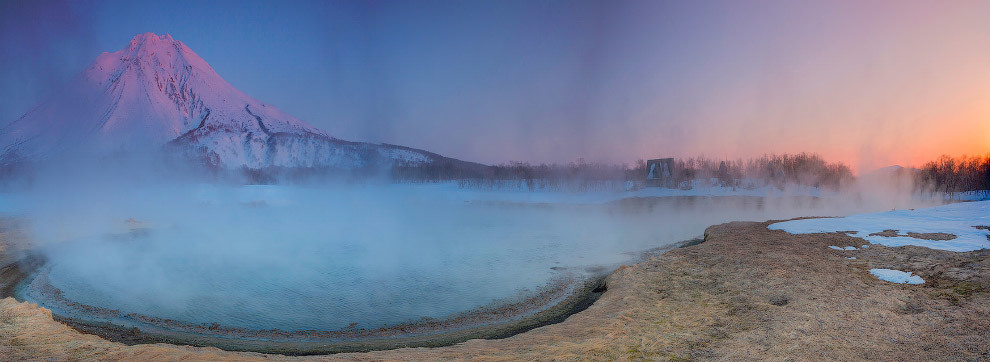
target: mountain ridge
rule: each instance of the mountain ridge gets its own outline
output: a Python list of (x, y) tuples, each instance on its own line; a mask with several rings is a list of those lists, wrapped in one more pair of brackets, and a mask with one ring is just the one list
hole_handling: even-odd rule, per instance
[(219, 168), (317, 168), (352, 169), (429, 166), (440, 162), (461, 161), (414, 148), (340, 140), (329, 133), (242, 92), (228, 83), (204, 60), (183, 43), (166, 34), (143, 33), (136, 36), (120, 51), (103, 53), (64, 87), (21, 117), (0, 130), (0, 162), (43, 160), (57, 154), (84, 149), (98, 154), (147, 149), (165, 149)]

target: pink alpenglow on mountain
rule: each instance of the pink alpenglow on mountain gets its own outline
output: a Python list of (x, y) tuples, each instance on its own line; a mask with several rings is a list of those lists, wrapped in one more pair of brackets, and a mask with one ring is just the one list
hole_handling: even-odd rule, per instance
[(433, 163), (446, 158), (424, 151), (391, 145), (351, 142), (335, 139), (322, 130), (291, 116), (236, 89), (217, 74), (210, 65), (184, 44), (168, 35), (145, 33), (134, 37), (125, 48), (113, 53), (104, 53), (60, 91), (0, 131), (0, 163), (22, 160), (43, 160), (57, 153), (84, 148), (102, 153), (125, 152), (146, 149), (165, 149), (201, 160), (212, 166), (228, 168), (303, 167), (325, 167), (347, 169), (374, 166), (415, 166)]

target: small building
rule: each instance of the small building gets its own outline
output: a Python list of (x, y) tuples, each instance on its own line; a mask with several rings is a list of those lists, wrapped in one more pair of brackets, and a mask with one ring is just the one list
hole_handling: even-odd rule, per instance
[(647, 161), (647, 168), (646, 183), (650, 186), (654, 186), (673, 187), (674, 183), (673, 173), (674, 165), (674, 158), (662, 158), (660, 159), (652, 159)]

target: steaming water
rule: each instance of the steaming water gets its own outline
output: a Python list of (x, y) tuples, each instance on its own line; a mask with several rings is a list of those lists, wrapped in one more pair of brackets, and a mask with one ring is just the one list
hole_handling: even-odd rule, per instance
[[(336, 330), (357, 323), (359, 328), (373, 328), (427, 317), (442, 318), (497, 301), (527, 296), (549, 282), (567, 275), (583, 276), (590, 266), (613, 266), (635, 259), (640, 251), (699, 236), (708, 225), (734, 220), (760, 220), (830, 213), (819, 200), (800, 199), (714, 198), (668, 199), (660, 203), (640, 201), (591, 205), (569, 204), (527, 204), (480, 201), (469, 193), (452, 193), (436, 187), (389, 186), (324, 189), (293, 187), (236, 187), (198, 186), (190, 190), (146, 189), (119, 193), (113, 203), (85, 204), (66, 203), (62, 212), (36, 222), (35, 228), (49, 261), (49, 280), (69, 301), (193, 323), (212, 323), (253, 329)], [(35, 291), (28, 291), (27, 297), (45, 305), (50, 302)]]

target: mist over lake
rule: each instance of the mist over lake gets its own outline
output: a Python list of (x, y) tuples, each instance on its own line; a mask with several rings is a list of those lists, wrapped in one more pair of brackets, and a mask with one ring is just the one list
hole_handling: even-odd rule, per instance
[[(865, 207), (837, 195), (830, 199), (801, 196), (725, 196), (629, 197), (624, 193), (554, 193), (508, 192), (462, 189), (451, 183), (416, 185), (342, 185), (337, 187), (186, 185), (155, 185), (114, 191), (114, 199), (94, 206), (94, 194), (65, 193), (43, 209), (34, 209), (34, 227), (48, 265), (41, 272), (66, 300), (86, 305), (197, 324), (217, 323), (230, 328), (297, 330), (337, 330), (351, 327), (376, 328), (424, 319), (444, 319), (482, 307), (522, 300), (554, 286), (569, 287), (590, 276), (640, 259), (641, 252), (698, 237), (708, 225), (737, 220), (759, 220), (852, 212)], [(26, 297), (67, 314), (100, 319), (56, 301), (35, 289), (27, 288)]]

